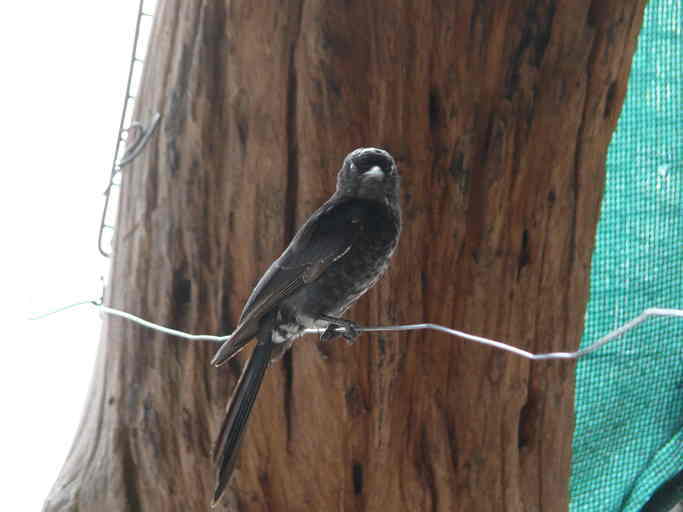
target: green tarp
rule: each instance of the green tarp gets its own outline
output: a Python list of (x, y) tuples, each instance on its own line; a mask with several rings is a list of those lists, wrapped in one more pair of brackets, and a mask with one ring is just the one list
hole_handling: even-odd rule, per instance
[[(683, 309), (683, 2), (679, 0), (651, 0), (647, 6), (628, 85), (627, 98), (608, 152), (606, 185), (592, 266), (591, 292), (582, 347), (652, 307)], [(571, 488), (571, 512), (639, 511), (658, 487), (683, 470), (683, 318), (653, 318), (579, 362), (577, 366), (576, 419)]]

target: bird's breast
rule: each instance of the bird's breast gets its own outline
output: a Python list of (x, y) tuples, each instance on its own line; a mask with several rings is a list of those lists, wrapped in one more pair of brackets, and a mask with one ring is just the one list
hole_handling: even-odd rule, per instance
[(311, 288), (306, 293), (311, 301), (303, 310), (313, 310), (313, 316), (318, 313), (333, 315), (339, 315), (376, 283), (388, 266), (390, 258), (396, 247), (400, 231), (400, 220), (398, 214), (383, 205), (378, 205), (376, 209), (369, 211), (367, 217), (362, 220), (362, 227), (349, 250), (322, 273)]

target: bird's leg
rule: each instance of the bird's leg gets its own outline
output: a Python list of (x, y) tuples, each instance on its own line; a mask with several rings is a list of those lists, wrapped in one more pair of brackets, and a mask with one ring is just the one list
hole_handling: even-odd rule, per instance
[[(340, 318), (333, 317), (326, 315), (320, 315), (319, 319), (324, 320), (329, 322), (327, 329), (321, 334), (320, 339), (323, 343), (329, 341), (341, 335), (349, 344), (353, 343), (355, 339), (359, 334), (358, 330), (359, 326), (355, 322)], [(340, 332), (336, 330), (341, 327), (345, 330)]]

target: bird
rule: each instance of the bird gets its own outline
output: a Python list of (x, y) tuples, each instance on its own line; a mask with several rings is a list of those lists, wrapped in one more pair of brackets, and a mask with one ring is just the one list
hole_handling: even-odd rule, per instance
[(210, 364), (220, 366), (236, 355), (255, 337), (256, 344), (234, 390), (213, 450), (216, 478), (213, 505), (218, 503), (234, 470), (242, 438), (252, 408), (266, 371), (271, 363), (278, 360), (307, 329), (322, 329), (321, 341), (326, 342), (340, 336), (351, 342), (358, 336), (358, 324), (341, 316), (358, 298), (374, 285), (387, 268), (398, 243), (401, 230), (400, 177), (395, 160), (386, 150), (370, 147), (355, 149), (346, 156), (338, 173), (335, 192), (300, 228), (279, 258), (273, 262), (258, 282), (245, 305), (235, 330), (216, 353)]

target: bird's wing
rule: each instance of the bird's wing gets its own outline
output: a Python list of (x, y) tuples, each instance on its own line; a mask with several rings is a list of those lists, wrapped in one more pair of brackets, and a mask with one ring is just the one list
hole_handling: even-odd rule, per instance
[(364, 220), (368, 207), (365, 200), (350, 200), (342, 202), (328, 202), (312, 215), (297, 233), (283, 254), (271, 266), (259, 281), (247, 302), (241, 315), (238, 327), (230, 338), (221, 347), (212, 361), (214, 365), (219, 365), (231, 358), (251, 339), (256, 335), (260, 318), (283, 300), (298, 290), (301, 286), (314, 280), (334, 262), (349, 251), (360, 230), (364, 229)]

